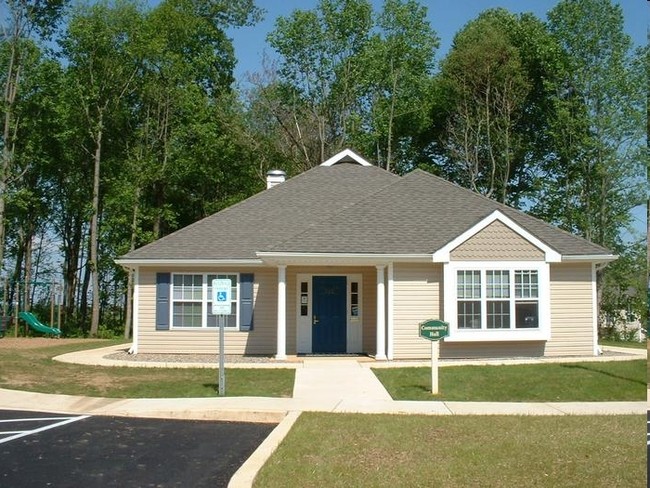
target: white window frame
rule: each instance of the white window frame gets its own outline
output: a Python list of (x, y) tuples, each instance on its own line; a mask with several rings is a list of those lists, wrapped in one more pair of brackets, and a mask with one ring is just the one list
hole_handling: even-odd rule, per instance
[[(538, 341), (549, 340), (551, 336), (550, 291), (550, 265), (542, 261), (495, 261), (491, 262), (473, 261), (453, 261), (444, 264), (444, 320), (450, 324), (450, 333), (445, 342), (479, 342), (502, 341)], [(482, 329), (466, 329), (458, 328), (457, 305), (457, 271), (481, 271), (481, 307)], [(511, 298), (507, 299), (511, 302), (511, 327), (506, 329), (487, 329), (487, 296), (486, 292), (487, 284), (486, 279), (487, 271), (510, 271)], [(515, 301), (514, 290), (515, 272), (524, 270), (536, 271), (538, 275), (538, 328), (515, 328), (516, 315), (513, 310)]]
[[(226, 320), (225, 330), (240, 330), (240, 298), (241, 294), (240, 285), (240, 273), (236, 272), (224, 271), (196, 272), (189, 271), (187, 272), (180, 272), (172, 273), (170, 287), (170, 329), (187, 330), (218, 330), (218, 326), (207, 326), (207, 320), (209, 311), (209, 304), (213, 298), (209, 296), (208, 289), (210, 285), (208, 282), (208, 276), (216, 276), (221, 275), (232, 276), (236, 276), (236, 299), (231, 300), (236, 304), (236, 316), (235, 325), (229, 326)], [(196, 303), (201, 303), (201, 326), (199, 327), (174, 325), (174, 304), (178, 302), (187, 302), (192, 300), (179, 300), (174, 298), (174, 276), (185, 276), (190, 275), (195, 276), (199, 274), (202, 278), (201, 300), (193, 300)]]

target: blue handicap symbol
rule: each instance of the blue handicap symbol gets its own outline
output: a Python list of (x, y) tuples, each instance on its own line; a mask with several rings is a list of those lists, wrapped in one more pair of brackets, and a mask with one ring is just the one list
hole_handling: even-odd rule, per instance
[(222, 302), (226, 301), (226, 292), (220, 291), (218, 292), (217, 293), (217, 301)]

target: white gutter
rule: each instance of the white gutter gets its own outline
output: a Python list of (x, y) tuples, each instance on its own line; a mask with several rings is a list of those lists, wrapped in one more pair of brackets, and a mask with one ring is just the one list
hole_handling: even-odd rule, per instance
[(352, 253), (324, 253), (302, 252), (256, 252), (257, 256), (266, 264), (285, 264), (289, 265), (318, 264), (364, 265), (375, 265), (380, 264), (387, 265), (391, 262), (418, 262), (427, 263), (431, 262), (431, 254), (398, 254)]
[(208, 266), (212, 267), (219, 266), (259, 266), (264, 264), (262, 260), (258, 259), (169, 259), (130, 259), (116, 259), (115, 263), (124, 267), (130, 268), (134, 268), (138, 266), (154, 266), (177, 267), (184, 267), (199, 266), (204, 267)]
[(599, 254), (595, 255), (563, 255), (561, 262), (589, 262), (600, 263), (611, 262), (616, 260), (620, 257), (618, 255), (610, 254)]

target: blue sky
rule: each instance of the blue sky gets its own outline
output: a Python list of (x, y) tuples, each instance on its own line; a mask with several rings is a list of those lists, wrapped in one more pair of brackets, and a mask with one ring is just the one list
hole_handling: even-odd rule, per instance
[[(440, 38), (440, 48), (437, 54), (437, 60), (441, 59), (450, 47), (454, 36), (466, 23), (477, 17), (480, 12), (489, 8), (503, 7), (514, 13), (531, 12), (542, 20), (546, 20), (546, 13), (557, 4), (559, 0), (420, 0), (419, 3), (427, 7), (429, 22)], [(318, 4), (318, 0), (256, 0), (256, 5), (266, 11), (264, 20), (254, 26), (229, 31), (234, 43), (238, 63), (235, 74), (239, 83), (245, 83), (246, 73), (260, 71), (264, 53), (273, 58), (275, 54), (266, 42), (266, 36), (273, 28), (276, 19), (281, 16), (288, 16), (294, 9), (311, 10)], [(638, 45), (645, 44), (650, 6), (650, 2), (642, 0), (622, 0), (618, 2), (623, 8), (625, 19), (625, 29)], [(384, 0), (372, 0), (376, 11), (381, 8)]]

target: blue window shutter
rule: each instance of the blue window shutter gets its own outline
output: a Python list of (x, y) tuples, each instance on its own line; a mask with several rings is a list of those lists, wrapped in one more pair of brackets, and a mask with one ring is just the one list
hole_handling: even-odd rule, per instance
[(155, 322), (156, 330), (170, 330), (170, 313), (171, 273), (157, 273), (156, 278), (156, 318)]
[(254, 274), (240, 274), (240, 331), (249, 331), (253, 329), (253, 294)]

